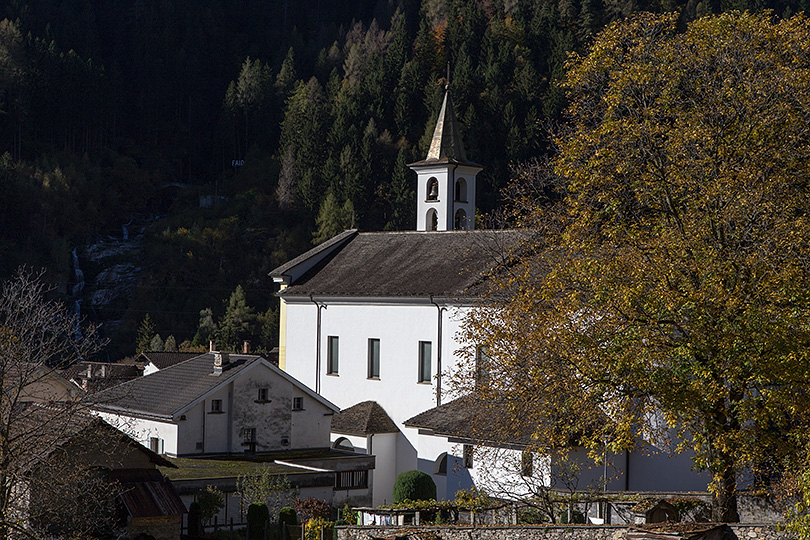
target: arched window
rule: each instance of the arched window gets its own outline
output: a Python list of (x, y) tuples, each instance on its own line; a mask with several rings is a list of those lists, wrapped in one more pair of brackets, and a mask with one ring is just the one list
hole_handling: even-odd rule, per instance
[(434, 177), (428, 178), (427, 189), (427, 197), (426, 197), (428, 201), (437, 201), (439, 193), (439, 185), (438, 180)]
[(431, 209), (427, 211), (426, 220), (426, 231), (438, 231), (438, 218), (437, 213), (435, 209)]
[(354, 447), (352, 443), (345, 437), (338, 437), (333, 444), (334, 449), (352, 452), (354, 451)]
[(433, 472), (434, 475), (447, 475), (447, 467), (448, 457), (446, 452), (438, 456), (438, 457), (434, 463)]
[(462, 230), (467, 228), (466, 217), (466, 212), (462, 209), (458, 209), (455, 215), (455, 230)]
[(460, 202), (467, 202), (467, 189), (466, 182), (463, 178), (459, 178), (456, 182), (455, 189), (455, 201)]

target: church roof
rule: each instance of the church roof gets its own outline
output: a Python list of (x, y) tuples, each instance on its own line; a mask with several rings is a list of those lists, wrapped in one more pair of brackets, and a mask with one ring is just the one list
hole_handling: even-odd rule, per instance
[[(505, 230), (477, 230), (473, 231), (357, 233), (339, 244), (326, 256), (317, 248), (295, 259), (301, 265), (309, 256), (322, 258), (307, 271), (291, 280), (290, 285), (279, 293), (284, 297), (308, 296), (355, 297), (425, 297), (429, 296), (467, 298), (481, 294), (484, 280), (489, 273), (507, 261), (525, 233)], [(286, 264), (272, 271), (270, 275), (280, 281), (292, 269)]]
[(459, 126), (456, 118), (449, 91), (446, 91), (436, 124), (428, 153), (425, 160), (410, 164), (410, 166), (451, 163), (480, 167), (480, 165), (467, 160)]
[(395, 433), (399, 431), (395, 423), (380, 405), (375, 401), (365, 401), (343, 410), (331, 417), (331, 432), (353, 435), (365, 435), (381, 433)]

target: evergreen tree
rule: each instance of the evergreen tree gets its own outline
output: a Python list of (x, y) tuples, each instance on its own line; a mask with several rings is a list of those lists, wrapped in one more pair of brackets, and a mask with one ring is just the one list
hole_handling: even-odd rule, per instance
[(345, 230), (352, 227), (354, 222), (354, 208), (351, 200), (346, 199), (342, 205), (339, 204), (334, 193), (330, 190), (323, 202), (316, 220), (318, 228), (316, 233), (313, 236), (313, 243), (317, 245), (323, 242)]
[(149, 314), (147, 314), (142, 321), (138, 329), (136, 347), (136, 353), (139, 353), (150, 350), (152, 338), (155, 334), (155, 327)]
[(253, 333), (253, 327), (257, 318), (254, 309), (247, 305), (245, 293), (241, 285), (238, 285), (229, 298), (224, 316), (220, 319), (216, 336), (219, 349), (225, 349), (240, 350), (241, 341), (250, 338)]

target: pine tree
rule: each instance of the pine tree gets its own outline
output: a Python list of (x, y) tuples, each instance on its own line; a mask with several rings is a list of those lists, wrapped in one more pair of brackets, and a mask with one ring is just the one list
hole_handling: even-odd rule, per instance
[(240, 342), (252, 336), (253, 332), (253, 327), (256, 321), (256, 317), (255, 310), (247, 304), (245, 292), (241, 285), (238, 285), (229, 298), (224, 316), (220, 320), (216, 334), (219, 349), (225, 349), (230, 348), (238, 351)]
[(138, 330), (136, 346), (136, 353), (139, 353), (150, 350), (152, 338), (155, 334), (155, 327), (149, 314), (147, 314), (142, 321)]

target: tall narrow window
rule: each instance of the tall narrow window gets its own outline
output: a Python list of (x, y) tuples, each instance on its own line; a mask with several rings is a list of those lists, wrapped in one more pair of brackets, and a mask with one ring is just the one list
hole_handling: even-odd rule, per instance
[(486, 386), (489, 382), (490, 359), (487, 354), (486, 347), (480, 344), (476, 349), (476, 362), (475, 366), (476, 370), (475, 375), (477, 386)]
[(338, 374), (339, 364), (339, 338), (336, 336), (329, 336), (328, 339), (327, 364), (327, 374)]
[(533, 458), (531, 450), (523, 450), (521, 458), (521, 476), (527, 477), (531, 477), (533, 474)]
[(418, 382), (431, 382), (431, 367), (432, 343), (427, 341), (419, 341), (419, 371)]
[(467, 223), (466, 212), (462, 209), (458, 209), (455, 215), (455, 230), (463, 230), (467, 228)]
[(467, 202), (467, 195), (466, 182), (463, 178), (459, 178), (456, 183), (455, 190), (455, 201), (460, 202)]
[(463, 467), (469, 469), (473, 468), (474, 464), (473, 459), (474, 452), (473, 451), (473, 446), (465, 444), (463, 447)]
[(429, 209), (426, 215), (426, 231), (436, 231), (438, 228), (438, 215), (435, 209)]
[(375, 338), (370, 338), (368, 341), (368, 378), (373, 379), (379, 379), (380, 375), (380, 340)]

